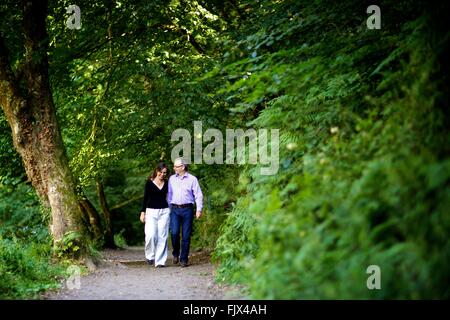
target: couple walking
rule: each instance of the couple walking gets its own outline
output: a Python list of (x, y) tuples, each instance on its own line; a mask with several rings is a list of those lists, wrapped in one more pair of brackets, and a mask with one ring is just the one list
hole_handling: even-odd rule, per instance
[[(203, 195), (196, 177), (188, 173), (188, 167), (182, 158), (177, 158), (174, 162), (174, 168), (175, 174), (167, 180), (168, 169), (166, 163), (159, 163), (147, 181), (145, 187), (143, 204), (141, 210), (140, 221), (145, 224), (145, 255), (148, 263), (159, 268), (165, 266), (168, 250), (168, 243), (169, 223), (173, 252), (173, 264), (178, 264), (182, 267), (188, 266), (188, 260), (190, 245), (190, 241), (194, 216), (194, 202), (196, 206), (195, 216), (198, 220), (202, 216)], [(180, 246), (180, 227), (181, 229), (181, 249)]]

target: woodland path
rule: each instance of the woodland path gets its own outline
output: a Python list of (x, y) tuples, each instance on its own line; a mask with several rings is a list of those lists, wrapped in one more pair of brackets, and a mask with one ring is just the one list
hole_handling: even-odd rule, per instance
[(41, 299), (56, 300), (211, 300), (234, 299), (246, 299), (240, 292), (240, 288), (216, 284), (214, 280), (215, 266), (210, 262), (210, 258), (207, 252), (195, 252), (190, 255), (190, 266), (183, 268), (172, 264), (170, 254), (165, 268), (156, 268), (147, 264), (145, 260), (143, 247), (130, 247), (126, 249), (101, 251), (102, 256), (97, 267), (90, 273), (81, 277), (79, 289), (70, 289), (65, 285), (59, 291), (47, 292)]

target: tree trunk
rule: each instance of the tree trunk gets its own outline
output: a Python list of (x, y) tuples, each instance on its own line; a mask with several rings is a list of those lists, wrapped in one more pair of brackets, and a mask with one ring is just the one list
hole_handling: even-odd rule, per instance
[(97, 211), (90, 201), (86, 198), (85, 197), (80, 200), (79, 201), (80, 206), (86, 221), (85, 225), (87, 225), (90, 232), (93, 240), (98, 240), (102, 238), (103, 238), (103, 234), (101, 225), (100, 221), (100, 217)]
[(48, 38), (45, 25), (47, 1), (22, 1), (23, 11), (22, 30), (24, 38), (25, 58), (16, 75), (12, 70), (9, 60), (9, 54), (4, 41), (0, 35), (0, 102), (12, 131), (13, 142), (16, 149), (22, 158), (27, 175), (38, 195), (44, 207), (51, 209), (51, 220), (50, 231), (55, 244), (62, 239), (67, 232), (74, 231), (83, 234), (83, 228), (81, 222), (82, 213), (79, 207), (72, 174), (70, 170), (57, 120), (48, 77)]
[(99, 199), (100, 205), (102, 209), (105, 220), (105, 246), (109, 248), (116, 248), (113, 235), (111, 223), (111, 216), (108, 204), (107, 203), (102, 182), (101, 182), (98, 178), (96, 182), (97, 187), (97, 191)]

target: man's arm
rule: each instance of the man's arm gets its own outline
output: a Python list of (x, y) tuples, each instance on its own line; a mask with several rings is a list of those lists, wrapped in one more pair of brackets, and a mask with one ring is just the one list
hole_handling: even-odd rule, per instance
[(201, 217), (202, 213), (203, 203), (203, 195), (199, 184), (197, 178), (194, 177), (192, 188), (193, 194), (195, 199), (197, 210), (196, 215), (197, 219)]

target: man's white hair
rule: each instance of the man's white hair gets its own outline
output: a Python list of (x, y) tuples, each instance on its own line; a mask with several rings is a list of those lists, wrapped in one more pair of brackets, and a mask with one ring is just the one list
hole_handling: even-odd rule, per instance
[(177, 165), (182, 165), (186, 166), (187, 163), (185, 162), (183, 158), (179, 157), (180, 158), (177, 158), (174, 160), (174, 164)]

